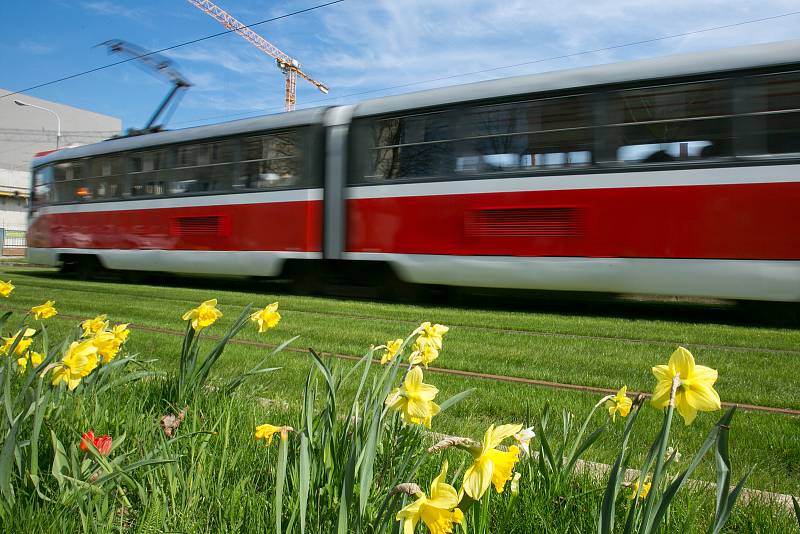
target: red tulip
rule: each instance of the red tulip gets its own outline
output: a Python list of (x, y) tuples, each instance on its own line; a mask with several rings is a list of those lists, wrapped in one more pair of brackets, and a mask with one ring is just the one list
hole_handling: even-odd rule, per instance
[(93, 444), (95, 440), (95, 436), (92, 430), (84, 433), (80, 444), (80, 450), (84, 451), (88, 451), (88, 444), (91, 443)]
[(95, 447), (98, 451), (101, 456), (107, 456), (110, 452), (112, 445), (112, 437), (109, 435), (104, 435), (95, 439), (93, 443)]
[(105, 456), (110, 453), (112, 445), (112, 437), (109, 435), (95, 436), (92, 430), (84, 433), (80, 444), (80, 449), (86, 451), (90, 450), (88, 446), (90, 442), (101, 456)]

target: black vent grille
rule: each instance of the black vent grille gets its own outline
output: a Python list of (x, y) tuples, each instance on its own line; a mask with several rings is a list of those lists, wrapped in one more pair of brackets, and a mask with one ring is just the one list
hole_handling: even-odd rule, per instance
[(467, 213), (465, 223), (465, 234), (470, 237), (511, 236), (537, 236), (541, 237), (560, 236), (576, 236), (581, 234), (580, 209), (572, 207), (559, 207), (557, 208), (507, 208), (478, 210)]
[(181, 217), (176, 219), (174, 227), (176, 235), (180, 237), (198, 237), (217, 236), (221, 235), (221, 221), (219, 216), (205, 216), (203, 217)]

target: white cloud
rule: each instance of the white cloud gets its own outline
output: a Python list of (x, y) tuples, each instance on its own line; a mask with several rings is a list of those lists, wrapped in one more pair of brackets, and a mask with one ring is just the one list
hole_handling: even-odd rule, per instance
[(82, 4), (85, 9), (100, 15), (109, 16), (118, 16), (133, 19), (140, 22), (148, 19), (143, 16), (146, 14), (143, 9), (126, 7), (117, 2), (112, 2), (105, 0), (93, 0), (95, 1), (85, 2)]
[(18, 44), (19, 49), (24, 52), (35, 55), (43, 55), (48, 54), (54, 51), (56, 49), (52, 46), (41, 42), (29, 40), (24, 40)]
[[(488, 79), (683, 52), (706, 50), (794, 38), (800, 16), (790, 16), (779, 19), (616, 48), (610, 47), (790, 12), (797, 10), (794, 0), (765, 0), (759, 3), (683, 0), (664, 2), (633, 0), (583, 0), (571, 2), (531, 2), (527, 0), (488, 2), (481, 0), (352, 0), (254, 29), (299, 59), (306, 71), (332, 88), (328, 99), (302, 80), (298, 81), (298, 106), (328, 104), (361, 100), (375, 96)], [(188, 66), (199, 81), (189, 94), (185, 105), (215, 111), (279, 110), (283, 103), (283, 79), (270, 58), (236, 35), (173, 51), (170, 55)], [(240, 5), (225, 6), (245, 23), (297, 9), (283, 2), (263, 11), (262, 5), (240, 0)], [(460, 76), (468, 73), (523, 63), (514, 67)], [(585, 54), (579, 52), (606, 49)], [(363, 96), (346, 96), (366, 92)]]

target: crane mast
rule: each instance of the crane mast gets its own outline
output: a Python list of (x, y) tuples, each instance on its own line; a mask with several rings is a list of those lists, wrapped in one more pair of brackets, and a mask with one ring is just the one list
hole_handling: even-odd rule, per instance
[(316, 80), (301, 70), (299, 62), (282, 51), (221, 8), (209, 0), (188, 0), (188, 2), (219, 22), (226, 28), (235, 32), (262, 51), (275, 59), (278, 67), (285, 75), (285, 111), (293, 111), (296, 103), (296, 88), (298, 75), (313, 85), (324, 94), (328, 94), (328, 86)]

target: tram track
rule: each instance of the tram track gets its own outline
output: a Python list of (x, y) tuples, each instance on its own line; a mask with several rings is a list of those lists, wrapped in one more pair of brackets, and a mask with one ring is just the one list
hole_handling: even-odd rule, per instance
[[(504, 328), (485, 326), (477, 324), (451, 322), (447, 325), (452, 328), (461, 328), (490, 333), (570, 340), (614, 342), (638, 345), (686, 346), (691, 348), (732, 352), (743, 352), (767, 354), (784, 354), (800, 356), (800, 349), (793, 349), (702, 343), (687, 341), (646, 338), (635, 338), (615, 336), (606, 336), (514, 328)], [(416, 326), (420, 321), (398, 318), (392, 318), (376, 315), (350, 314), (325, 311), (311, 310), (282, 306), (282, 310), (289, 312), (305, 314), (316, 316), (365, 321), (376, 321), (405, 324)], [(53, 289), (78, 293), (82, 295), (89, 293), (105, 295), (104, 291), (83, 288), (79, 290), (57, 285), (48, 285)], [(160, 296), (159, 300), (190, 305), (196, 304), (196, 300)], [(135, 298), (141, 298), (141, 294), (134, 292), (116, 292)]]
[[(427, 367), (426, 372), (430, 373), (505, 383), (518, 384), (539, 387), (556, 390), (563, 390), (604, 395), (617, 393), (616, 389), (543, 380), (514, 376), (438, 367)], [(785, 408), (745, 403), (722, 402), (723, 406), (729, 407), (734, 405), (743, 410), (779, 415), (800, 416), (800, 409)], [(140, 331), (177, 337), (184, 337), (185, 331), (134, 323), (130, 323), (130, 328)], [(253, 340), (241, 339), (232, 339), (228, 342), (235, 345), (266, 349), (270, 350), (275, 349), (278, 345)], [(363, 356), (330, 352), (322, 352), (321, 354), (348, 361), (359, 361)], [(62, 320), (80, 321), (85, 318), (58, 313), (58, 318)], [(286, 352), (300, 354), (306, 354), (308, 349), (285, 347)], [(649, 393), (630, 390), (628, 394), (635, 396), (640, 394), (648, 398), (653, 396)], [(206, 338), (213, 341), (219, 341), (221, 336), (207, 335)]]

